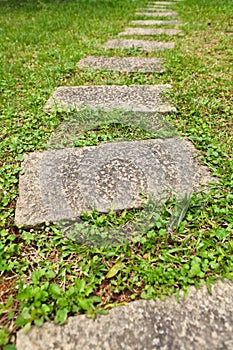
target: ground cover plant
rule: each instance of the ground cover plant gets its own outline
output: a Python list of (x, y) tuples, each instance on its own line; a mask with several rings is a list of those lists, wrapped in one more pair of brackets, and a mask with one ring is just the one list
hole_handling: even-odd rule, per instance
[[(92, 317), (98, 312), (105, 312), (115, 305), (139, 298), (153, 298), (178, 293), (180, 287), (186, 291), (190, 285), (199, 286), (206, 281), (209, 287), (218, 278), (233, 278), (233, 173), (232, 58), (233, 8), (231, 0), (197, 0), (183, 1), (175, 6), (183, 25), (184, 37), (175, 39), (176, 45), (175, 50), (156, 53), (140, 53), (138, 49), (124, 50), (105, 50), (102, 44), (115, 36), (127, 26), (136, 8), (145, 6), (147, 2), (126, 0), (114, 1), (74, 0), (58, 2), (52, 0), (34, 1), (0, 0), (1, 56), (0, 72), (1, 106), (1, 178), (1, 195), (0, 288), (0, 348), (14, 349), (16, 331), (24, 326), (25, 331), (33, 324), (40, 325), (48, 319), (62, 324), (69, 315), (85, 313)], [(185, 217), (171, 227), (171, 219), (174, 215), (175, 202), (172, 197), (159, 213), (154, 210), (153, 226), (132, 243), (114, 247), (90, 247), (66, 238), (57, 227), (46, 223), (37, 229), (25, 230), (14, 225), (14, 213), (18, 190), (18, 178), (24, 153), (46, 149), (45, 143), (59, 124), (69, 116), (64, 113), (43, 113), (44, 104), (55, 88), (60, 85), (105, 84), (153, 84), (170, 83), (174, 86), (169, 97), (177, 107), (178, 113), (167, 118), (181, 135), (188, 137), (199, 151), (203, 162), (219, 180), (209, 187), (209, 193), (195, 194), (183, 204), (188, 210)], [(167, 71), (163, 74), (122, 73), (83, 71), (76, 69), (76, 64), (79, 59), (88, 55), (113, 55), (161, 57), (165, 58)], [(110, 126), (91, 130), (78, 140), (76, 146), (105, 141), (104, 136), (107, 130), (107, 142), (118, 136), (141, 138), (143, 132), (118, 125), (114, 132)], [(138, 214), (132, 211), (103, 215), (95, 212), (84, 218), (95, 227), (105, 227), (109, 225), (121, 225), (133, 219)]]

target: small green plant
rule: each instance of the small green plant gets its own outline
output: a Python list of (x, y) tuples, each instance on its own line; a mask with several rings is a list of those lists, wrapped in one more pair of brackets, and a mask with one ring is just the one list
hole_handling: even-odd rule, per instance
[(19, 285), (19, 292), (16, 299), (21, 302), (20, 313), (16, 320), (16, 326), (23, 326), (26, 331), (31, 325), (33, 323), (38, 326), (41, 326), (46, 320), (50, 320), (53, 316), (55, 323), (64, 324), (69, 314), (78, 314), (81, 312), (85, 312), (90, 316), (94, 316), (97, 309), (95, 304), (100, 304), (101, 300), (98, 296), (89, 296), (93, 291), (93, 286), (87, 286), (84, 280), (75, 279), (74, 285), (72, 285), (66, 290), (56, 283), (51, 283), (57, 274), (52, 269), (42, 269), (33, 271), (31, 278), (32, 283), (25, 287), (22, 281)]
[(77, 147), (85, 146), (96, 145), (103, 142), (108, 142), (120, 140), (133, 140), (148, 139), (155, 138), (156, 135), (148, 132), (139, 128), (134, 128), (133, 126), (118, 124), (112, 124), (108, 125), (102, 125), (90, 131), (87, 131), (84, 135), (80, 135), (77, 140), (74, 141), (74, 146)]

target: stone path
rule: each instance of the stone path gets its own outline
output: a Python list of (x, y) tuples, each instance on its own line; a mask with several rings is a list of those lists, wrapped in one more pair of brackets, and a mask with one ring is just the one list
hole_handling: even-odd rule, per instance
[[(32, 226), (48, 221), (77, 218), (82, 210), (95, 206), (101, 211), (106, 211), (114, 204), (115, 209), (129, 208), (141, 205), (141, 192), (150, 193), (159, 200), (161, 195), (167, 195), (171, 190), (181, 194), (198, 190), (200, 181), (207, 184), (210, 180), (208, 171), (199, 165), (194, 147), (185, 140), (169, 136), (152, 140), (130, 141), (103, 144), (99, 146), (76, 148), (64, 148), (64, 139), (73, 144), (72, 130), (83, 126), (74, 114), (74, 124), (63, 129), (54, 136), (55, 148), (42, 152), (34, 152), (26, 156), (23, 164), (24, 174), (20, 176), (19, 190), (20, 194), (16, 210), (16, 223), (25, 226)], [(17, 335), (17, 350), (88, 350), (97, 349), (160, 350), (233, 350), (233, 284), (229, 282), (219, 282), (213, 288), (211, 295), (205, 286), (197, 292), (191, 287), (188, 298), (184, 300), (182, 295), (179, 303), (174, 297), (163, 300), (149, 301), (141, 300), (133, 302), (126, 306), (114, 308), (107, 316), (99, 316), (94, 320), (88, 319), (84, 316), (70, 317), (65, 326), (56, 326), (52, 323), (46, 323), (42, 328), (32, 327), (27, 335), (20, 331)], [(130, 125), (137, 125), (143, 116), (146, 129), (151, 131), (159, 129), (162, 113), (174, 112), (175, 108), (165, 101), (162, 95), (171, 85), (152, 85), (110, 86), (89, 86), (59, 87), (48, 101), (45, 107), (48, 111), (55, 107), (61, 109), (80, 108), (85, 105), (94, 108), (101, 107), (109, 111), (116, 108), (123, 110), (120, 122), (125, 118)], [(114, 70), (124, 72), (161, 72), (162, 60), (157, 58), (123, 57), (86, 57), (78, 62), (78, 69), (89, 69)], [(153, 51), (173, 48), (175, 43), (127, 39), (129, 40), (113, 39), (104, 44), (106, 48), (132, 49), (137, 48), (148, 51)], [(134, 14), (153, 17), (177, 17), (177, 12), (149, 12), (154, 5), (176, 5), (173, 1), (158, 1), (147, 8), (146, 12)], [(181, 22), (174, 20), (134, 20), (130, 24), (141, 25), (177, 25)], [(150, 29), (140, 28), (141, 35), (168, 34), (177, 34), (181, 32), (174, 29)], [(120, 35), (138, 35), (139, 28), (128, 28)], [(101, 120), (96, 120), (94, 125), (101, 125)], [(86, 127), (91, 124), (91, 120), (86, 120)]]
[(110, 110), (115, 108), (122, 109), (130, 112), (131, 111), (157, 113), (167, 113), (176, 110), (169, 103), (165, 103), (160, 96), (162, 92), (163, 94), (166, 90), (171, 88), (171, 85), (137, 85), (121, 86), (117, 85), (91, 86), (79, 86), (59, 87), (53, 94), (48, 101), (45, 107), (46, 110), (50, 110), (55, 107), (61, 110), (73, 109), (74, 107), (78, 109), (83, 106), (87, 106), (95, 108), (100, 106), (106, 110)]
[(160, 25), (158, 26), (175, 25), (180, 25), (181, 23), (181, 21), (175, 20), (134, 20), (129, 23), (132, 25), (136, 25), (149, 26)]
[(135, 14), (136, 16), (151, 17), (176, 17), (177, 15), (177, 13), (175, 12), (136, 12)]
[(175, 35), (181, 35), (183, 34), (181, 30), (174, 29), (160, 28), (126, 28), (124, 32), (119, 33), (119, 36), (138, 35), (146, 35), (144, 36), (150, 35), (148, 36), (155, 35), (166, 35), (170, 36)]
[(115, 49), (134, 49), (136, 48), (144, 51), (151, 52), (159, 50), (169, 49), (173, 49), (174, 47), (174, 43), (172, 42), (157, 42), (144, 40), (126, 39), (114, 39), (107, 41), (105, 45), (106, 48)]
[(195, 152), (191, 143), (173, 138), (139, 141), (127, 141), (103, 144), (98, 146), (70, 148), (42, 152), (34, 152), (28, 155), (25, 159), (23, 168), (24, 172), (20, 179), (20, 199), (17, 206), (15, 221), (18, 225), (33, 226), (46, 222), (56, 222), (66, 219), (72, 219), (87, 211), (96, 209), (100, 212), (109, 212), (112, 208), (119, 210), (141, 207), (143, 203), (142, 192), (146, 196), (150, 195), (155, 201), (160, 201), (173, 193), (182, 198), (187, 193), (191, 193), (200, 181), (210, 181), (211, 179), (205, 167), (200, 167), (194, 159)]
[(121, 58), (117, 57), (99, 57), (89, 56), (80, 60), (78, 63), (77, 67), (81, 69), (93, 69), (97, 70), (99, 69), (104, 70), (108, 70), (124, 72), (140, 72), (144, 73), (153, 72), (162, 72), (165, 70), (162, 66), (163, 60), (159, 58), (154, 58), (132, 57), (125, 57)]
[(229, 282), (219, 282), (212, 286), (212, 294), (210, 294), (205, 286), (197, 292), (194, 287), (190, 287), (188, 298), (184, 300), (182, 296), (179, 302), (173, 297), (163, 300), (150, 301), (141, 300), (132, 302), (127, 306), (122, 306), (112, 309), (106, 316), (99, 316), (95, 319), (88, 319), (83, 315), (69, 318), (67, 324), (63, 326), (56, 326), (51, 323), (44, 324), (42, 328), (33, 327), (26, 336), (21, 330), (17, 337), (17, 350), (124, 350), (220, 350), (233, 350), (233, 284)]
[(166, 5), (164, 6), (169, 5), (176, 5), (176, 2), (162, 1), (157, 1), (155, 2), (150, 2), (148, 3), (148, 7), (156, 5)]
[(160, 6), (166, 7), (168, 4), (168, 6), (172, 5), (172, 6), (176, 5), (176, 2), (175, 1), (173, 2), (166, 1), (162, 2), (157, 1), (155, 2), (149, 2), (147, 6), (149, 7)]
[(162, 7), (155, 6), (153, 7), (144, 8), (140, 8), (136, 11), (145, 12), (150, 11), (154, 12), (158, 11), (159, 12), (164, 12), (162, 11), (166, 12), (167, 11), (167, 7), (164, 6)]

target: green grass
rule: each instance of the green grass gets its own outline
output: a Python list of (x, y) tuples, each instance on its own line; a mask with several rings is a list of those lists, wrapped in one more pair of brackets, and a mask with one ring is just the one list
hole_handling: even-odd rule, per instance
[[(109, 39), (113, 38), (129, 24), (136, 7), (145, 7), (145, 1), (94, 1), (86, 0), (57, 2), (51, 0), (35, 1), (0, 0), (0, 23), (1, 61), (0, 65), (1, 137), (0, 151), (1, 173), (1, 195), (0, 288), (0, 346), (15, 343), (15, 330), (35, 324), (40, 325), (48, 319), (63, 324), (67, 316), (82, 313), (94, 316), (96, 312), (104, 312), (114, 305), (139, 298), (154, 298), (172, 294), (191, 285), (199, 286), (206, 281), (208, 285), (220, 277), (233, 278), (233, 174), (232, 57), (233, 7), (231, 0), (197, 0), (180, 2), (176, 6), (185, 36), (177, 38), (175, 50), (140, 55), (151, 57), (164, 57), (167, 70), (165, 74), (127, 74), (104, 72), (83, 71), (76, 69), (77, 60), (88, 55), (139, 55), (139, 50), (105, 50), (102, 45)], [(174, 86), (170, 96), (179, 113), (167, 117), (179, 133), (189, 138), (199, 151), (203, 162), (220, 181), (210, 186), (209, 192), (192, 196), (186, 216), (180, 224), (167, 230), (177, 204), (171, 197), (159, 215), (152, 206), (150, 213), (153, 217), (153, 226), (134, 239), (133, 243), (112, 247), (90, 247), (65, 238), (56, 227), (46, 224), (37, 229), (25, 230), (17, 228), (14, 224), (14, 212), (18, 191), (18, 180), (23, 154), (44, 149), (46, 142), (59, 123), (67, 119), (69, 115), (59, 113), (47, 114), (43, 111), (44, 104), (55, 88), (60, 85), (105, 84), (152, 84), (170, 83)], [(145, 131), (120, 125), (110, 125), (85, 132), (77, 141), (76, 146), (108, 141), (118, 138), (143, 138), (149, 136)], [(95, 212), (86, 216), (85, 220), (94, 227), (120, 226), (132, 221), (138, 214), (137, 210), (103, 215)]]

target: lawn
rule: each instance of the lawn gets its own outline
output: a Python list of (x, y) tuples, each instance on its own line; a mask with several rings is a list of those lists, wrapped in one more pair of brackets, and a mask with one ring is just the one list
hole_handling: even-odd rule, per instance
[[(231, 0), (185, 0), (173, 7), (178, 12), (185, 35), (175, 39), (175, 50), (156, 53), (141, 53), (137, 50), (105, 50), (102, 45), (109, 39), (114, 38), (127, 27), (137, 7), (146, 7), (146, 1), (114, 0), (73, 0), (57, 2), (53, 0), (0, 0), (0, 35), (1, 48), (0, 59), (1, 119), (0, 170), (1, 210), (0, 227), (1, 231), (0, 254), (0, 347), (10, 350), (14, 349), (16, 331), (23, 327), (26, 331), (32, 324), (41, 325), (48, 320), (63, 324), (68, 316), (84, 313), (93, 318), (96, 313), (106, 313), (110, 307), (140, 298), (155, 298), (178, 293), (180, 288), (187, 292), (190, 285), (198, 287), (206, 282), (208, 286), (219, 278), (233, 279), (233, 118), (232, 110), (233, 94), (232, 86), (233, 60), (233, 5)], [(183, 136), (191, 140), (199, 152), (202, 163), (208, 167), (212, 176), (219, 180), (209, 185), (209, 192), (201, 192), (183, 200), (183, 208), (187, 209), (175, 225), (171, 226), (177, 207), (175, 198), (170, 198), (159, 213), (153, 203), (149, 203), (153, 224), (129, 243), (105, 246), (94, 246), (79, 243), (64, 236), (57, 226), (47, 223), (34, 229), (17, 228), (14, 223), (14, 214), (18, 191), (18, 181), (24, 154), (46, 149), (46, 143), (55, 129), (61, 122), (70, 118), (72, 114), (55, 112), (49, 114), (43, 111), (43, 106), (56, 87), (63, 85), (141, 84), (163, 84), (172, 84), (173, 89), (169, 94), (170, 101), (177, 107), (177, 113), (166, 117), (167, 121)], [(76, 66), (79, 59), (91, 55), (112, 55), (131, 56), (163, 57), (167, 72), (150, 74), (91, 71), (79, 70)], [(113, 140), (157, 137), (152, 132), (128, 125), (111, 124), (106, 119), (105, 126), (89, 128), (75, 142), (75, 146), (91, 145)], [(110, 227), (117, 228), (137, 218), (140, 213), (137, 209), (104, 215), (95, 212), (83, 215), (83, 219), (97, 231)], [(172, 40), (162, 35), (159, 40)]]

